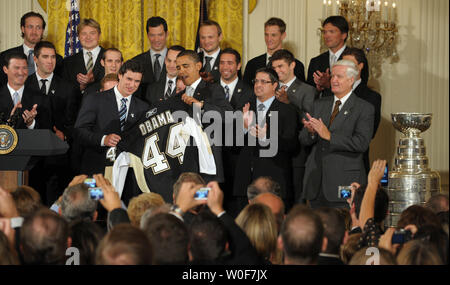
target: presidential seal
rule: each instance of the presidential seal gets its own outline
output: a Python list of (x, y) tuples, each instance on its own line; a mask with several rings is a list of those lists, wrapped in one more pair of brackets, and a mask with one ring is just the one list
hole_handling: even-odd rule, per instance
[(0, 125), (0, 155), (2, 155), (7, 154), (11, 152), (16, 148), (18, 141), (18, 137), (16, 132), (14, 129), (7, 125)]

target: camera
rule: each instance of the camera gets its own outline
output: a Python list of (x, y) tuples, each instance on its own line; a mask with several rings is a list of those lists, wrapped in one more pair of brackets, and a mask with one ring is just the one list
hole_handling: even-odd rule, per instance
[(194, 199), (197, 200), (207, 200), (209, 192), (212, 189), (208, 187), (203, 187), (196, 191), (196, 193), (194, 195)]
[(389, 175), (388, 166), (386, 163), (386, 165), (383, 176), (380, 182), (381, 182), (381, 186), (384, 187), (388, 187), (388, 181)]
[(89, 188), (89, 190), (90, 198), (94, 200), (99, 200), (104, 198), (103, 192), (101, 188), (96, 187), (94, 188)]
[(338, 189), (338, 197), (341, 199), (347, 199), (351, 198), (352, 194), (351, 190), (352, 188), (352, 186), (339, 186)]
[(89, 188), (93, 188), (97, 187), (96, 184), (96, 180), (93, 178), (87, 178), (84, 180), (84, 184), (86, 184)]
[(403, 229), (399, 229), (395, 231), (392, 237), (392, 244), (402, 244), (407, 242), (411, 240), (412, 239), (412, 235), (411, 231)]

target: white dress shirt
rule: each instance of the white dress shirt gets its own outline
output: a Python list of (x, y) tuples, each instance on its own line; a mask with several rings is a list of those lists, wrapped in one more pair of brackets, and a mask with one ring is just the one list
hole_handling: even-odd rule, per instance
[(337, 62), (339, 59), (344, 50), (345, 50), (346, 46), (344, 43), (344, 46), (335, 53), (333, 53), (330, 49), (329, 52), (329, 56), (330, 68), (330, 72), (333, 64), (332, 60), (334, 55), (336, 60), (335, 62)]
[[(34, 53), (34, 51), (34, 49), (29, 47), (24, 43), (23, 46), (24, 53), (27, 57), (28, 59), (29, 51), (32, 50), (33, 50)], [(34, 63), (34, 68), (35, 72), (37, 70), (37, 66), (35, 62)], [(32, 74), (28, 74), (29, 77)], [(33, 56), (34, 54), (33, 52)]]
[(186, 86), (186, 95), (187, 95), (191, 97), (195, 96), (194, 95), (195, 90), (201, 81), (202, 79), (200, 76), (194, 83), (189, 86)]
[(36, 76), (38, 81), (39, 89), (43, 88), (42, 87), (42, 84), (41, 79), (45, 79), (47, 80), (46, 85), (46, 93), (48, 96), (49, 92), (49, 91), (52, 80), (54, 73), (52, 72), (47, 78), (43, 78), (39, 76), (38, 72), (36, 72)]
[[(17, 92), (19, 96), (19, 102), (23, 101), (22, 100), (24, 90), (25, 86), (23, 86), (19, 89), (18, 90), (14, 90), (8, 83), (7, 86), (11, 95), (11, 98), (14, 103), (14, 93)], [(34, 129), (35, 125), (35, 120), (33, 120), (32, 124), (29, 126), (26, 127), (29, 129)], [(29, 109), (28, 111), (30, 111)]]
[(350, 91), (350, 92), (340, 99), (335, 96), (334, 97), (334, 101), (331, 112), (331, 114), (333, 110), (335, 105), (336, 101), (340, 100), (341, 102), (340, 106), (339, 107), (339, 111), (341, 110), (345, 103), (349, 98), (353, 91)]
[(156, 56), (155, 58), (155, 54), (159, 54), (161, 55), (158, 59), (159, 62), (161, 67), (161, 71), (162, 71), (164, 63), (165, 58), (168, 50), (166, 46), (164, 49), (158, 52), (154, 51), (155, 50), (150, 49), (150, 53), (152, 64), (152, 68), (154, 67)]
[(210, 63), (211, 70), (215, 69), (214, 68), (214, 64), (217, 59), (219, 54), (221, 50), (220, 47), (217, 51), (211, 54), (207, 54), (204, 50), (203, 63), (203, 67), (206, 63), (206, 57), (212, 57), (212, 58), (209, 63)]
[(229, 95), (229, 101), (231, 101), (231, 99), (234, 93), (234, 91), (238, 82), (239, 78), (237, 76), (236, 79), (230, 83), (229, 84), (225, 83), (222, 79), (220, 79), (220, 83), (223, 88), (225, 88), (225, 86), (228, 86), (230, 94)]
[(87, 68), (87, 64), (89, 59), (89, 55), (86, 53), (90, 51), (92, 53), (93, 63), (93, 69), (94, 67), (98, 57), (101, 50), (100, 46), (98, 46), (91, 50), (89, 50), (83, 49), (83, 52), (84, 60), (86, 68)]

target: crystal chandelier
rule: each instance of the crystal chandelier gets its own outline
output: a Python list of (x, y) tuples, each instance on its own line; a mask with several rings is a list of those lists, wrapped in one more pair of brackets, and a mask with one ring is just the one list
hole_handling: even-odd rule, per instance
[[(397, 4), (392, 0), (378, 1), (380, 0), (323, 0), (322, 23), (328, 17), (334, 15), (340, 15), (346, 18), (349, 24), (349, 33), (347, 41), (348, 46), (356, 47), (364, 50), (368, 60), (370, 69), (372, 76), (378, 78), (381, 74), (381, 66), (384, 60), (390, 59), (391, 63), (399, 61), (398, 54), (396, 48), (398, 39), (397, 18)], [(321, 36), (321, 52), (328, 50)]]

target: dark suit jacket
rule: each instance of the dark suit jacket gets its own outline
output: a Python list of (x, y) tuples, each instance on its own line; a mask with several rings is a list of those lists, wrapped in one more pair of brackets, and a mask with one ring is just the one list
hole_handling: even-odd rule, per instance
[[(148, 86), (156, 81), (153, 70), (152, 60), (151, 59), (150, 50), (147, 50), (147, 51), (136, 56), (132, 59), (132, 60), (140, 63), (144, 71), (142, 80), (141, 84), (139, 88), (134, 95), (136, 95), (143, 100), (146, 95)], [(166, 77), (166, 73), (167, 75), (165, 64), (163, 64), (161, 72), (159, 79), (163, 81)]]
[[(52, 125), (51, 121), (52, 115), (49, 98), (25, 86), (22, 97), (21, 104), (22, 102), (22, 107), (19, 111), (19, 118), (16, 125), (16, 129), (27, 129), (26, 125), (22, 117), (23, 111), (32, 109), (34, 104), (37, 104), (37, 115), (35, 118), (35, 129), (52, 129)], [(13, 100), (8, 88), (5, 84), (0, 90), (0, 115), (3, 115), (3, 119), (6, 120), (9, 116), (14, 106)]]
[[(306, 113), (311, 113), (313, 106), (314, 100), (318, 94), (317, 89), (297, 79), (291, 84), (291, 85), (287, 91), (288, 98), (290, 102), (289, 106), (293, 107), (298, 115), (299, 123), (299, 132), (303, 128), (303, 124), (301, 123), (301, 119), (306, 117)], [(310, 149), (305, 147), (299, 147), (295, 152), (293, 160), (293, 167), (304, 167), (306, 160), (307, 156), (309, 153)]]
[[(20, 53), (20, 52), (24, 53), (23, 45), (19, 45), (21, 46), (16, 47), (3, 51), (0, 55), (0, 65), (1, 69), (0, 74), (0, 86), (6, 85), (7, 81), (7, 77), (2, 68), (6, 63), (5, 58), (7, 54), (14, 53)], [(54, 73), (60, 76), (64, 75), (63, 74), (63, 57), (58, 54), (56, 54), (56, 65)]]
[[(167, 78), (161, 78), (158, 82), (154, 82), (149, 85), (147, 89), (145, 99), (150, 105), (154, 105), (155, 104), (159, 101), (164, 100), (164, 96), (166, 87)], [(173, 85), (172, 86), (172, 92), (171, 96), (177, 95), (176, 94), (176, 78)]]
[[(211, 70), (211, 75), (213, 76), (214, 82), (215, 83), (216, 83), (220, 82), (220, 77), (221, 77), (219, 69), (220, 58), (221, 52), (220, 52), (217, 57), (215, 61)], [(203, 65), (204, 59), (204, 53), (203, 51), (199, 53), (198, 54)], [(203, 66), (201, 70), (203, 72), (205, 71), (205, 67)]]
[[(102, 136), (114, 133), (121, 136), (120, 120), (118, 108), (115, 96), (114, 88), (97, 94), (88, 94), (83, 100), (82, 105), (75, 124), (75, 136), (79, 143), (85, 148), (82, 159), (81, 166), (81, 172), (85, 174), (104, 173), (106, 158), (106, 153), (109, 147), (101, 147)], [(133, 95), (130, 103), (125, 130), (133, 125), (148, 108), (148, 104)]]
[(363, 163), (363, 153), (368, 149), (372, 134), (374, 115), (374, 109), (371, 104), (359, 98), (353, 92), (335, 118), (330, 128), (329, 124), (334, 102), (334, 97), (328, 96), (315, 101), (312, 116), (317, 119), (321, 118), (328, 128), (331, 134), (331, 140), (327, 141), (320, 138), (317, 133), (313, 138), (304, 127), (300, 135), (300, 140), (303, 145), (312, 145), (312, 151), (307, 160), (306, 165), (303, 187), (304, 198), (311, 200), (317, 199), (321, 188), (327, 200), (332, 202), (343, 201), (338, 196), (338, 186), (345, 186), (349, 185), (353, 182), (357, 182), (362, 185), (366, 183), (367, 179), (366, 172)]
[[(297, 115), (293, 109), (287, 105), (275, 99), (266, 114), (267, 134), (267, 139), (271, 139), (272, 149), (275, 142), (279, 145), (275, 156), (271, 157), (261, 157), (260, 150), (269, 149), (269, 146), (261, 146), (257, 140), (256, 146), (249, 145), (249, 132), (245, 136), (245, 145), (241, 148), (236, 169), (235, 176), (240, 178), (235, 180), (233, 194), (236, 196), (246, 196), (246, 190), (248, 185), (256, 178), (262, 176), (270, 176), (281, 185), (281, 196), (285, 198), (291, 194), (292, 182), (291, 175), (292, 177), (291, 158), (292, 153), (298, 147), (298, 120)], [(275, 134), (276, 137), (271, 137), (271, 121), (275, 113), (278, 113), (278, 130)], [(256, 111), (256, 96), (250, 101), (250, 110)], [(272, 124), (276, 124), (277, 122), (272, 122)]]
[[(326, 69), (330, 68), (329, 59), (329, 55), (330, 57), (329, 51), (326, 51), (318, 56), (311, 59), (310, 63), (308, 67), (308, 72), (307, 83), (314, 87), (316, 87), (313, 76), (314, 72), (318, 70), (325, 73)], [(367, 84), (369, 77), (369, 68), (368, 63), (369, 62), (365, 61), (363, 70), (361, 71), (361, 75), (362, 83), (363, 83)], [(321, 96), (328, 96), (332, 95), (332, 93), (330, 89), (326, 89), (325, 91), (324, 89), (324, 95)], [(342, 54), (339, 59), (339, 60), (342, 59)]]
[(100, 92), (101, 87), (100, 82), (94, 82), (94, 83), (85, 88), (85, 94), (97, 93)]
[[(261, 68), (266, 67), (267, 57), (267, 53), (266, 53), (252, 59), (247, 63), (244, 74), (243, 80), (248, 84), (253, 87), (252, 79), (253, 81), (256, 75), (256, 71)], [(298, 60), (297, 59), (295, 60), (296, 64), (294, 71), (296, 77), (301, 81), (305, 82), (304, 64)]]
[[(63, 78), (70, 82), (75, 86), (79, 88), (80, 85), (77, 80), (77, 73), (87, 74), (86, 65), (84, 58), (83, 51), (76, 54), (65, 58), (64, 61), (64, 73)], [(100, 63), (102, 55), (105, 50), (102, 46), (101, 50), (94, 64), (93, 70), (94, 78), (94, 82), (90, 83), (88, 87), (96, 83), (101, 81), (105, 75), (104, 67)]]
[[(61, 131), (70, 139), (72, 138), (73, 130), (80, 102), (79, 94), (73, 85), (67, 81), (54, 74), (50, 86), (49, 91), (47, 95), (50, 100), (52, 115), (52, 126), (56, 126), (57, 129)], [(35, 90), (36, 92), (40, 92), (39, 85), (36, 74), (34, 74), (27, 78), (25, 85), (31, 89)]]

